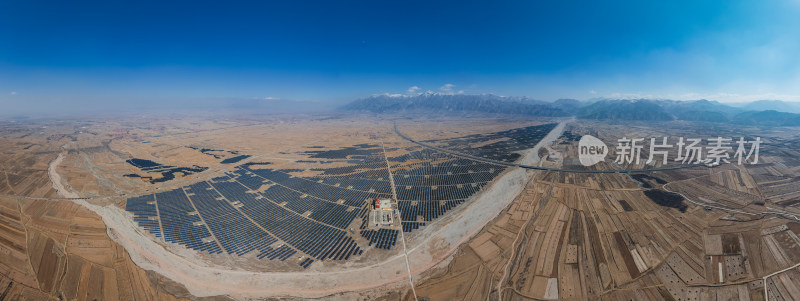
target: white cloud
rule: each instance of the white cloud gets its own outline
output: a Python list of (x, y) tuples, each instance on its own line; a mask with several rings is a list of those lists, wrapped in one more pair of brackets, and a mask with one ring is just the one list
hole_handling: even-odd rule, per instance
[(415, 85), (408, 88), (407, 93), (410, 94), (414, 94), (418, 92), (421, 88)]
[(371, 96), (380, 96), (397, 97), (404, 97), (405, 95), (397, 93), (391, 94), (393, 93), (383, 92), (385, 93), (374, 94)]
[(13, 91), (9, 93), (11, 94), (9, 95), (16, 95), (19, 93), (15, 91)]
[(265, 97), (262, 99), (267, 100), (279, 100), (281, 99), (277, 97), (273, 97), (269, 96), (271, 97)]
[(597, 93), (595, 90), (590, 90), (589, 93), (593, 95)]
[(620, 92), (615, 92), (605, 96), (605, 98), (616, 99), (634, 100), (637, 99), (652, 99), (656, 100), (665, 99), (669, 99), (662, 95), (648, 94), (642, 93)]
[(456, 85), (448, 83), (439, 88), (439, 92), (440, 91), (444, 93), (451, 93), (453, 92), (453, 88)]

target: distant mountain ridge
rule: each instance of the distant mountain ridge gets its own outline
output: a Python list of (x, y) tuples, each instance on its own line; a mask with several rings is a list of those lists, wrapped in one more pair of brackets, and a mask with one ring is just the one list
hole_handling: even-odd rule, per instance
[(639, 100), (601, 100), (582, 107), (576, 115), (578, 118), (587, 119), (622, 120), (645, 120), (656, 121), (677, 120), (711, 122), (726, 122), (743, 125), (782, 126), (800, 126), (800, 114), (770, 110), (747, 110), (741, 107), (734, 107), (714, 101), (705, 100), (687, 101), (638, 99)]
[(764, 111), (748, 111), (737, 115), (732, 121), (733, 123), (745, 125), (759, 125), (782, 126), (800, 126), (800, 114), (780, 112), (773, 110), (768, 110)]
[(794, 103), (777, 100), (760, 100), (744, 104), (740, 104), (742, 109), (746, 111), (763, 111), (772, 110), (780, 112), (791, 113), (800, 113), (800, 103)]
[(573, 99), (560, 99), (553, 102), (549, 102), (523, 97), (507, 97), (490, 94), (471, 95), (457, 94), (445, 94), (428, 92), (415, 95), (376, 95), (354, 101), (340, 109), (352, 111), (365, 111), (377, 113), (428, 112), (449, 113), (474, 112), (523, 115), (530, 116), (559, 117), (574, 116), (580, 119), (605, 120), (658, 121), (684, 120), (689, 121), (732, 123), (742, 125), (785, 126), (800, 126), (800, 114), (775, 110), (763, 110), (753, 109), (760, 106), (768, 108), (780, 107), (789, 110), (797, 105), (800, 113), (800, 104), (789, 103), (780, 101), (761, 101), (733, 106), (705, 99), (688, 101), (641, 99), (599, 99), (584, 102)]
[(653, 101), (642, 99), (638, 100), (603, 100), (590, 104), (579, 109), (576, 115), (580, 118), (585, 119), (591, 119), (602, 120), (606, 119), (613, 120), (654, 120), (665, 121), (672, 120), (675, 118), (666, 112), (663, 108)]
[(522, 97), (504, 97), (491, 94), (472, 95), (427, 93), (417, 95), (403, 96), (389, 95), (376, 95), (354, 101), (341, 108), (345, 110), (367, 111), (375, 113), (396, 113), (414, 111), (449, 112), (475, 112), (528, 115), (533, 116), (562, 117), (571, 115), (560, 108), (542, 102)]

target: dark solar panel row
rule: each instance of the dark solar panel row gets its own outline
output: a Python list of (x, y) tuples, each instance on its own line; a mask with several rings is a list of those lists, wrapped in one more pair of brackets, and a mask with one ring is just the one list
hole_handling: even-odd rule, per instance
[(225, 181), (229, 181), (230, 179), (230, 177), (226, 176), (222, 176), (218, 177), (215, 177), (210, 180), (216, 182)]
[(209, 228), (227, 253), (241, 256), (255, 250), (263, 254), (273, 250), (269, 246), (275, 243), (277, 239), (273, 237), (249, 220), (218, 193), (206, 182), (200, 182), (187, 187), (186, 191)]
[(259, 176), (252, 173), (247, 173), (246, 171), (238, 170), (233, 173), (228, 173), (229, 177), (236, 179), (240, 183), (244, 185), (248, 188), (252, 190), (258, 190), (262, 185), (267, 184), (271, 184), (271, 181), (266, 180), (262, 177)]
[(381, 193), (387, 194), (391, 194), (391, 189), (389, 180), (388, 177), (382, 180), (372, 179), (365, 179), (338, 177), (335, 178), (331, 177), (313, 177), (308, 179), (315, 182), (322, 181), (322, 183), (329, 185), (337, 185), (349, 189)]
[(416, 146), (411, 147), (407, 148), (408, 151), (409, 152), (399, 156), (387, 158), (390, 163), (397, 162), (406, 162), (410, 160), (419, 160), (423, 162), (437, 161), (442, 160), (449, 160), (454, 158), (452, 155), (440, 152), (434, 151), (429, 149)]
[(397, 236), (399, 232), (398, 230), (388, 229), (381, 229), (377, 230), (363, 230), (360, 232), (362, 236), (369, 240), (369, 245), (372, 245), (374, 243), (376, 248), (386, 249), (388, 250), (396, 244)]
[(484, 164), (467, 166), (447, 166), (420, 164), (421, 166), (415, 168), (408, 171), (401, 170), (394, 174), (398, 178), (407, 175), (415, 175), (419, 176), (432, 175), (465, 174), (480, 172), (486, 172), (499, 171), (501, 168), (497, 166), (493, 166), (488, 164)]
[(381, 179), (380, 181), (373, 182), (373, 184), (368, 191), (387, 195), (388, 196), (392, 195), (391, 187), (389, 182), (388, 179), (386, 180)]
[(367, 216), (368, 212), (369, 212), (369, 208), (368, 204), (364, 206), (363, 207), (360, 211), (359, 217), (362, 218), (366, 216)]
[(430, 221), (443, 215), (448, 211), (452, 209), (456, 206), (463, 203), (465, 200), (450, 200), (446, 201), (419, 201), (415, 202), (409, 201), (398, 201), (398, 207), (403, 221), (419, 221), (417, 217), (422, 217), (422, 221)]
[[(508, 162), (514, 162), (522, 156), (515, 152), (533, 147), (536, 144), (550, 132), (557, 125), (556, 123), (543, 125), (526, 127), (488, 134), (474, 135), (456, 138), (440, 140), (431, 142), (441, 145), (449, 149), (457, 150), (467, 154), (477, 156)], [(489, 141), (501, 138), (505, 140), (496, 141), (492, 143), (473, 148), (468, 146), (471, 144)]]
[(378, 159), (378, 158), (357, 164), (349, 166), (320, 169), (311, 169), (315, 171), (323, 171), (322, 176), (336, 176), (357, 173), (364, 174), (359, 177), (366, 178), (379, 178), (388, 176), (385, 162), (382, 156)]
[(222, 164), (229, 164), (238, 162), (247, 158), (252, 157), (249, 155), (239, 155), (237, 156), (225, 159), (220, 162)]
[(345, 205), (356, 207), (361, 207), (366, 199), (371, 199), (383, 197), (387, 197), (390, 195), (371, 192), (354, 190), (323, 184), (298, 177), (292, 177), (284, 172), (267, 169), (250, 170), (240, 169), (236, 173), (243, 174), (249, 171), (264, 178), (296, 191), (323, 199), (335, 202), (343, 200)]
[(439, 175), (415, 175), (399, 174), (394, 177), (395, 185), (402, 186), (435, 186), (454, 185), (481, 182), (486, 182), (491, 181), (501, 170), (496, 168), (496, 172), (488, 172), (488, 171), (463, 174)]
[[(276, 204), (272, 201), (253, 193), (247, 193), (247, 188), (236, 182), (220, 182), (211, 184), (226, 198), (233, 202), (237, 201), (243, 204), (240, 210), (270, 233), (299, 250), (321, 261), (328, 257), (336, 245), (341, 244), (347, 237), (346, 233), (342, 230), (313, 221)], [(355, 242), (349, 240), (346, 244), (355, 249), (359, 249)]]
[(365, 205), (361, 212), (359, 216), (362, 220), (359, 230), (365, 229), (367, 226), (367, 220), (369, 216), (369, 208), (372, 206), (368, 205)]
[(346, 237), (346, 238), (333, 247), (329, 253), (325, 256), (334, 260), (348, 260), (351, 255), (360, 255), (364, 251), (360, 249), (350, 235)]
[(308, 267), (313, 261), (315, 261), (310, 258), (305, 258), (300, 264), (304, 269)]
[(409, 222), (403, 221), (402, 223), (403, 231), (406, 232), (410, 232), (417, 229), (422, 226), (425, 226), (425, 223), (421, 222)]
[(363, 156), (371, 156), (379, 154), (382, 154), (383, 150), (380, 146), (366, 145), (357, 145), (352, 147), (347, 147), (340, 149), (320, 151), (307, 151), (306, 154), (311, 154), (310, 158), (337, 159), (342, 159)]
[(133, 158), (131, 159), (126, 160), (126, 162), (134, 166), (143, 170), (146, 170), (156, 168), (164, 165), (162, 165), (153, 161), (144, 159)]
[(285, 203), (284, 207), (289, 209), (299, 214), (303, 214), (307, 212), (311, 212), (309, 217), (317, 221), (339, 228), (346, 228), (359, 212), (356, 208), (327, 201), (308, 195), (304, 196), (300, 193), (279, 185), (271, 185), (268, 189), (261, 193), (265, 197), (279, 204)]
[(385, 161), (383, 164), (378, 167), (374, 169), (359, 169), (351, 173), (345, 174), (332, 174), (323, 173), (317, 176), (319, 177), (342, 177), (362, 179), (367, 179), (388, 180), (388, 173), (386, 170)]
[(266, 258), (270, 260), (278, 259), (283, 261), (294, 255), (297, 251), (286, 245), (282, 245), (279, 247), (274, 249), (270, 247), (269, 249), (261, 253), (256, 257), (260, 259)]
[(466, 199), (476, 192), (480, 190), (485, 183), (471, 183), (469, 184), (451, 186), (440, 186), (436, 187), (432, 186), (402, 186), (396, 187), (397, 196), (399, 200), (415, 200), (424, 201), (443, 200)]
[(554, 123), (549, 124), (539, 125), (512, 129), (498, 132), (483, 134), (478, 134), (448, 139), (432, 140), (427, 140), (427, 142), (434, 142), (443, 143), (451, 145), (459, 145), (477, 143), (497, 139), (506, 139), (503, 141), (499, 141), (496, 143), (502, 143), (519, 144), (521, 148), (532, 142), (537, 142), (550, 132), (558, 124)]
[[(486, 163), (463, 158), (459, 157), (456, 157), (449, 160), (441, 162), (437, 162), (436, 165), (445, 167), (452, 166), (481, 166), (486, 165)], [(487, 165), (493, 167), (495, 167), (492, 165)], [(442, 158), (445, 159), (447, 158)]]
[(403, 159), (397, 160), (393, 158), (389, 161), (397, 161), (391, 166), (396, 167), (404, 166), (399, 163), (405, 163), (413, 160), (413, 164), (406, 165), (412, 169), (402, 168), (393, 172), (398, 175), (434, 175), (457, 174), (466, 174), (480, 172), (493, 172), (499, 168), (495, 165), (466, 159), (453, 156), (449, 154), (441, 153), (431, 153), (428, 149), (411, 152), (403, 157)]
[(202, 224), (200, 217), (196, 214), (189, 214), (195, 211), (182, 189), (177, 189), (156, 194), (156, 202), (159, 212), (164, 234), (164, 239), (168, 242), (177, 243), (198, 251), (205, 251), (209, 253), (221, 253), (222, 251), (217, 243), (212, 240), (204, 243), (202, 239), (209, 239), (211, 235), (205, 225)]
[(138, 223), (140, 227), (141, 227), (157, 237), (161, 237), (161, 233), (156, 208), (154, 195), (149, 195), (134, 197), (128, 199), (126, 205), (126, 210), (134, 214), (134, 221)]

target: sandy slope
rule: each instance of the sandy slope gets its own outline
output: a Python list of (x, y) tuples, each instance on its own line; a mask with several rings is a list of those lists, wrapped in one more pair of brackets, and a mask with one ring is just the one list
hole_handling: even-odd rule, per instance
[(61, 163), (65, 157), (65, 152), (61, 152), (56, 159), (52, 161), (49, 165), (48, 170), (48, 174), (52, 184), (53, 188), (56, 189), (59, 195), (66, 198), (76, 198), (80, 197), (77, 194), (66, 189), (60, 176), (57, 171), (57, 168)]

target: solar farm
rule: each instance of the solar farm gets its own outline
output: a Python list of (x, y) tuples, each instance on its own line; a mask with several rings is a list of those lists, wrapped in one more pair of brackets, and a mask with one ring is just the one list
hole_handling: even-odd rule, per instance
[[(508, 168), (440, 152), (396, 140), (388, 143), (374, 136), (372, 142), (340, 147), (309, 146), (296, 153), (306, 158), (289, 163), (250, 158), (212, 178), (164, 191), (127, 198), (125, 209), (131, 213), (136, 224), (156, 240), (184, 247), (208, 256), (228, 256), (252, 258), (265, 262), (282, 262), (301, 270), (320, 262), (342, 263), (373, 253), (390, 253), (398, 250), (401, 231), (412, 237), (453, 210), (466, 203)], [(453, 138), (424, 140), (429, 143), (465, 154), (513, 163), (521, 158), (522, 152), (534, 146), (557, 125), (550, 123), (487, 133), (466, 135)], [(368, 218), (375, 199), (392, 199), (392, 209), (400, 219), (387, 225), (372, 225)]]
[[(26, 136), (16, 149), (36, 149), (38, 153), (5, 160), (11, 163), (41, 160), (29, 165), (44, 171), (45, 184), (36, 184), (38, 169), (30, 169), (22, 182), (21, 173), (8, 172), (6, 193), (35, 193), (31, 198), (0, 196), (0, 253), (0, 264), (9, 267), (0, 278), (10, 300), (48, 298), (114, 300), (174, 300), (186, 297), (249, 300), (262, 298), (358, 300), (469, 300), (555, 299), (584, 300), (600, 296), (610, 299), (641, 300), (669, 296), (676, 300), (753, 299), (795, 296), (798, 259), (797, 158), (798, 133), (757, 133), (766, 141), (759, 164), (662, 170), (646, 173), (586, 173), (522, 169), (504, 163), (575, 170), (579, 136), (594, 135), (610, 146), (633, 128), (628, 125), (611, 125), (595, 121), (442, 118), (320, 117), (278, 117), (237, 120), (185, 119), (153, 120), (150, 127), (118, 122), (133, 139), (104, 140), (101, 130), (115, 123), (22, 127), (13, 135)], [(681, 135), (704, 138), (719, 130), (692, 126), (642, 123), (634, 127), (637, 136)], [(69, 147), (43, 143), (49, 136), (72, 131), (85, 146)], [(621, 168), (607, 161), (591, 167), (604, 170)], [(23, 140), (43, 130), (40, 140)]]

